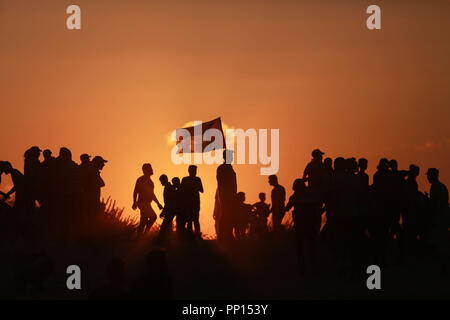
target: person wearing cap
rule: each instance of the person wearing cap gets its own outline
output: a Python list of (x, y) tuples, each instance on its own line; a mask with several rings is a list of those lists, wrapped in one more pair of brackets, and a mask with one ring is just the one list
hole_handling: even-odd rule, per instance
[(42, 154), (43, 154), (44, 160), (43, 162), (47, 161), (51, 161), (51, 160), (55, 159), (52, 155), (52, 151), (49, 149), (45, 149)]
[(304, 171), (302, 179), (308, 181), (308, 185), (311, 189), (311, 191), (315, 192), (320, 191), (321, 183), (323, 172), (323, 166), (322, 159), (324, 154), (325, 153), (318, 149), (314, 149), (312, 152), (312, 159), (307, 165)]
[(100, 174), (101, 171), (104, 167), (108, 160), (104, 160), (101, 156), (97, 156), (92, 159), (91, 164), (86, 173), (85, 181), (81, 181), (83, 182), (82, 189), (84, 196), (88, 208), (89, 214), (97, 215), (99, 213), (100, 205), (101, 188), (105, 186), (105, 184)]
[(94, 184), (92, 185), (93, 189), (91, 190), (95, 191), (95, 196), (96, 206), (100, 207), (101, 188), (105, 186), (104, 180), (101, 178), (100, 173), (103, 168), (108, 161), (104, 159), (100, 156), (95, 156), (92, 160), (92, 167), (95, 178), (92, 182)]

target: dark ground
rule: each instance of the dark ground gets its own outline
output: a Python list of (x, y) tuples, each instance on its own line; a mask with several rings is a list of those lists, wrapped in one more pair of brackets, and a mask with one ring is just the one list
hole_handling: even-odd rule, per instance
[[(403, 265), (392, 263), (381, 269), (381, 290), (367, 290), (366, 281), (368, 275), (364, 272), (367, 266), (361, 267), (360, 273), (352, 278), (339, 272), (326, 248), (322, 248), (319, 266), (314, 272), (309, 272), (301, 277), (297, 271), (293, 234), (287, 231), (281, 238), (254, 239), (237, 241), (226, 249), (215, 240), (197, 240), (185, 243), (177, 243), (174, 238), (166, 247), (169, 272), (173, 285), (173, 294), (175, 299), (406, 299), (450, 299), (450, 277), (441, 273), (436, 259), (423, 253), (419, 256), (409, 256)], [(106, 282), (105, 268), (111, 257), (118, 257), (126, 262), (126, 282), (127, 286), (143, 272), (145, 255), (154, 245), (155, 231), (144, 238), (137, 240), (133, 237), (108, 241), (92, 246), (72, 244), (64, 249), (57, 243), (49, 247), (46, 258), (37, 258), (28, 254), (23, 241), (3, 242), (0, 248), (2, 260), (0, 271), (2, 275), (0, 298), (5, 299), (86, 299), (93, 290)], [(66, 285), (66, 267), (72, 264), (80, 265), (82, 272), (82, 290), (67, 290)], [(23, 279), (33, 278), (32, 274), (39, 274), (43, 284), (42, 289)], [(392, 254), (396, 244), (391, 242), (390, 249)]]

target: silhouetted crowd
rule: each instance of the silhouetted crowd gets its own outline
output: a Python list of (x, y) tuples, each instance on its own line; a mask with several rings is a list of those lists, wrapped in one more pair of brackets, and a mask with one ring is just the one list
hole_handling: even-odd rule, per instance
[[(0, 174), (10, 174), (13, 186), (9, 192), (2, 194), (2, 210), (8, 210), (4, 202), (14, 194), (13, 214), (17, 219), (21, 233), (33, 243), (36, 238), (44, 236), (54, 236), (54, 240), (65, 244), (69, 239), (95, 233), (96, 218), (102, 210), (100, 198), (101, 189), (105, 184), (99, 173), (107, 161), (100, 156), (96, 156), (91, 160), (88, 154), (81, 154), (79, 164), (72, 160), (72, 154), (70, 150), (64, 147), (60, 148), (59, 154), (56, 158), (52, 156), (52, 152), (48, 149), (43, 151), (37, 146), (33, 146), (24, 152), (24, 167), (23, 174), (6, 161), (0, 161)], [(43, 155), (43, 162), (40, 161), (41, 151)], [(36, 215), (39, 207), (39, 216)]]
[[(296, 238), (296, 243), (300, 272), (315, 268), (319, 248), (328, 247), (334, 254), (338, 267), (350, 272), (360, 270), (361, 265), (372, 263), (382, 266), (386, 264), (389, 243), (395, 242), (395, 253), (396, 263), (403, 263), (406, 254), (415, 256), (420, 248), (425, 248), (437, 256), (444, 270), (448, 268), (450, 255), (449, 238), (450, 214), (447, 188), (439, 179), (439, 171), (435, 168), (429, 168), (426, 174), (431, 186), (429, 194), (420, 192), (417, 181), (420, 169), (414, 163), (406, 170), (399, 170), (396, 160), (380, 159), (371, 186), (367, 173), (368, 161), (363, 158), (359, 159), (338, 157), (334, 161), (330, 158), (323, 159), (323, 152), (317, 149), (312, 151), (312, 159), (307, 165), (301, 178), (295, 180), (292, 187), (293, 191), (286, 205), (286, 193), (275, 175), (269, 176), (269, 184), (273, 187), (271, 195), (271, 206), (265, 202), (265, 193), (259, 194), (260, 202), (250, 205), (245, 203), (245, 194), (237, 191), (236, 174), (231, 166), (232, 151), (224, 151), (224, 159), (229, 159), (217, 168), (217, 181), (218, 185), (214, 214), (218, 239), (226, 241), (254, 235), (260, 236), (268, 232), (267, 217), (272, 214), (272, 230), (275, 234), (282, 231), (282, 221), (286, 212), (293, 209), (292, 216)], [(326, 224), (321, 223), (326, 216)]]
[(163, 194), (164, 202), (164, 206), (159, 202), (154, 192), (154, 184), (151, 178), (153, 171), (151, 164), (145, 163), (142, 167), (143, 175), (137, 179), (133, 195), (133, 210), (139, 208), (140, 212), (140, 222), (138, 228), (138, 237), (150, 229), (158, 217), (150, 204), (154, 201), (162, 211), (159, 217), (163, 219), (160, 227), (159, 240), (165, 240), (173, 228), (173, 222), (176, 217), (176, 228), (178, 235), (185, 238), (190, 237), (201, 237), (199, 217), (200, 207), (200, 193), (203, 193), (203, 187), (201, 179), (196, 176), (198, 168), (194, 165), (189, 166), (188, 173), (190, 174), (181, 180), (177, 177), (172, 178), (171, 184), (166, 174), (161, 175), (159, 179), (161, 184), (164, 188)]
[[(439, 170), (430, 167), (426, 174), (431, 186), (429, 194), (420, 192), (416, 180), (420, 171), (419, 167), (413, 164), (406, 170), (399, 170), (396, 161), (383, 158), (379, 161), (371, 186), (367, 173), (368, 163), (366, 159), (345, 158), (323, 159), (323, 152), (317, 149), (312, 151), (312, 159), (307, 165), (301, 177), (295, 180), (292, 187), (293, 193), (286, 202), (286, 189), (280, 185), (276, 175), (269, 176), (268, 183), (272, 186), (271, 204), (266, 203), (266, 195), (260, 192), (258, 203), (247, 204), (244, 192), (238, 192), (236, 174), (232, 165), (233, 153), (229, 150), (223, 151), (224, 163), (217, 168), (217, 188), (215, 196), (214, 217), (218, 241), (226, 242), (249, 237), (262, 238), (269, 234), (276, 235), (284, 231), (282, 220), (291, 209), (300, 272), (314, 268), (320, 248), (326, 245), (335, 256), (336, 263), (352, 270), (358, 269), (360, 265), (370, 263), (386, 265), (388, 245), (395, 242), (395, 256), (400, 264), (406, 255), (413, 254), (421, 247), (429, 248), (437, 255), (444, 268), (449, 264), (449, 229), (450, 213), (447, 188), (439, 179)], [(103, 210), (100, 198), (100, 190), (105, 185), (100, 173), (107, 161), (97, 155), (91, 160), (88, 154), (81, 155), (79, 164), (73, 161), (71, 151), (62, 147), (57, 158), (53, 157), (50, 150), (43, 150), (44, 161), (40, 161), (41, 150), (37, 147), (32, 147), (24, 153), (24, 174), (12, 167), (9, 162), (0, 161), (0, 173), (10, 174), (14, 186), (8, 193), (2, 193), (2, 210), (6, 209), (4, 201), (14, 194), (15, 198), (13, 210), (19, 218), (19, 226), (28, 237), (37, 236), (33, 226), (26, 223), (36, 211), (36, 203), (40, 206), (39, 218), (48, 234), (57, 234), (57, 240), (64, 242), (81, 234), (89, 236), (95, 233), (96, 218)], [(137, 179), (133, 194), (133, 209), (140, 209), (140, 219), (136, 234), (141, 235), (151, 229), (158, 217), (152, 207), (152, 201), (162, 210), (160, 216), (163, 220), (160, 228), (158, 240), (165, 241), (173, 229), (173, 222), (176, 221), (176, 233), (182, 238), (200, 238), (201, 234), (199, 218), (200, 206), (200, 195), (204, 190), (195, 165), (189, 166), (187, 176), (181, 179), (175, 177), (170, 180), (166, 174), (160, 175), (159, 180), (164, 189), (162, 205), (154, 194), (153, 171), (151, 164), (147, 163), (142, 166), (143, 175)]]

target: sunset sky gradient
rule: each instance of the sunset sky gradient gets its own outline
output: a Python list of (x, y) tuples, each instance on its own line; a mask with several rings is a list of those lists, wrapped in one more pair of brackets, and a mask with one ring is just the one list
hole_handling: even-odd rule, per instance
[[(425, 179), (426, 167), (438, 167), (444, 184), (450, 183), (450, 18), (450, 1), (328, 1), (274, 0), (270, 1), (226, 0), (170, 0), (166, 1), (112, 0), (42, 0), (38, 1), (0, 0), (0, 57), (1, 119), (0, 160), (7, 160), (22, 171), (24, 150), (33, 145), (52, 149), (56, 156), (61, 146), (70, 148), (77, 162), (81, 153), (100, 155), (109, 160), (102, 174), (107, 184), (102, 193), (115, 199), (129, 215), (138, 216), (131, 208), (134, 182), (141, 173), (141, 163), (150, 162), (153, 166), (157, 195), (162, 201), (162, 188), (158, 181), (159, 174), (165, 173), (170, 177), (187, 175), (187, 165), (176, 166), (171, 161), (167, 134), (191, 120), (208, 121), (220, 116), (228, 126), (245, 129), (252, 128), (280, 129), (280, 161), (279, 180), (290, 196), (292, 181), (300, 176), (311, 157), (311, 150), (318, 147), (331, 157), (366, 157), (369, 161), (369, 174), (373, 173), (380, 157), (396, 158), (402, 170), (413, 163), (421, 167), (420, 190), (430, 189)], [(259, 176), (260, 165), (236, 165), (238, 190), (246, 192), (248, 202), (255, 202), (260, 191), (270, 192), (266, 176)], [(198, 172), (205, 187), (200, 215), (204, 233), (213, 234), (212, 216), (216, 166), (200, 165)], [(365, 25), (366, 9), (369, 4), (380, 4), (382, 11), (382, 31), (368, 31)], [(80, 5), (82, 12), (82, 30), (66, 30), (66, 7), (71, 4)], [(10, 181), (2, 177), (2, 190)]]

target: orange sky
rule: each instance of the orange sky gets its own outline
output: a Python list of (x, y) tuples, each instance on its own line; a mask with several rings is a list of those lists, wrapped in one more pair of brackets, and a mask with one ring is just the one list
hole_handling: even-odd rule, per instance
[[(112, 196), (129, 214), (136, 215), (131, 209), (132, 190), (143, 162), (152, 162), (157, 193), (161, 199), (162, 189), (156, 178), (162, 173), (181, 177), (187, 174), (187, 167), (171, 164), (167, 133), (189, 121), (198, 120), (208, 121), (220, 115), (227, 125), (237, 128), (280, 128), (280, 182), (290, 191), (292, 182), (303, 170), (314, 147), (321, 147), (327, 156), (368, 157), (371, 174), (380, 157), (396, 158), (403, 169), (413, 162), (421, 167), (421, 190), (430, 188), (423, 177), (427, 167), (439, 167), (444, 184), (450, 182), (449, 154), (450, 142), (450, 82), (449, 1), (326, 1), (170, 0), (166, 1), (110, 0), (42, 0), (38, 1), (0, 0), (0, 71), (2, 138), (0, 142), (0, 160), (9, 160), (22, 171), (24, 150), (34, 144), (57, 151), (62, 146), (70, 147), (77, 161), (81, 153), (99, 154), (110, 161), (102, 172), (107, 185), (102, 194)], [(259, 191), (269, 192), (267, 177), (258, 175), (260, 166), (235, 166), (238, 176), (238, 189), (247, 193), (248, 202), (255, 202)], [(201, 221), (207, 234), (213, 234), (212, 213), (216, 166), (200, 165), (199, 169), (206, 191), (202, 198)], [(365, 8), (371, 4), (380, 4), (382, 11), (382, 31), (368, 31), (365, 26)], [(82, 31), (66, 30), (66, 7), (71, 4), (80, 5), (82, 12)]]

